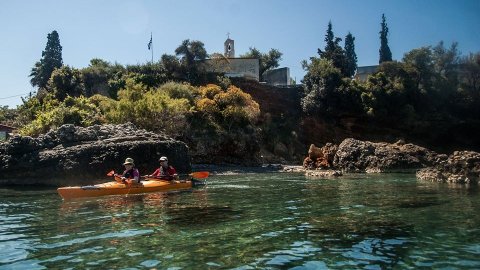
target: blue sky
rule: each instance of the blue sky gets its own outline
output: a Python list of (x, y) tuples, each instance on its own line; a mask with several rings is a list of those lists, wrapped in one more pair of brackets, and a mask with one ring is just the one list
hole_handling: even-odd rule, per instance
[(275, 47), (283, 53), (282, 67), (290, 67), (292, 77), (299, 81), (305, 76), (299, 62), (312, 56), (317, 56), (317, 48), (324, 48), (324, 38), (328, 22), (332, 20), (334, 35), (344, 38), (349, 31), (354, 35), (359, 66), (377, 64), (381, 15), (385, 13), (390, 31), (389, 43), (394, 59), (401, 60), (404, 54), (412, 49), (435, 44), (443, 40), (448, 47), (453, 41), (459, 42), (459, 50), (464, 54), (480, 51), (480, 0), (330, 0), (178, 0), (137, 1), (117, 0), (71, 0), (67, 1), (55, 0), (32, 1), (20, 0), (0, 0), (0, 104), (12, 107), (21, 104), (20, 96), (35, 90), (30, 84), (28, 75), (35, 62), (39, 60), (46, 44), (48, 33), (57, 29), (63, 49), (63, 64), (78, 68), (87, 67), (91, 58), (100, 58), (113, 63), (128, 64), (146, 63), (152, 57), (146, 46), (153, 31), (154, 58), (158, 59), (163, 53), (173, 54), (175, 49), (184, 39), (199, 40), (203, 42), (208, 53), (223, 52), (223, 44), (229, 31), (231, 38), (235, 40), (235, 51), (237, 56), (246, 52), (252, 45), (264, 53)]

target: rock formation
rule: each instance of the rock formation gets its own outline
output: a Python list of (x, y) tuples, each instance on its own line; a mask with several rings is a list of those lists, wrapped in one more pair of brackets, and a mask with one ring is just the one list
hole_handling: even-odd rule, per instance
[(345, 172), (396, 172), (411, 171), (433, 165), (447, 158), (446, 155), (441, 155), (422, 147), (411, 144), (406, 144), (401, 141), (393, 144), (387, 143), (377, 143), (366, 141), (362, 141), (349, 138), (344, 140), (339, 146), (329, 143), (321, 148), (311, 145), (309, 151), (309, 155), (304, 161), (304, 167), (308, 169), (336, 169)]
[(387, 143), (375, 143), (367, 141), (361, 141), (353, 139), (345, 139), (339, 146), (334, 159), (334, 166), (339, 169), (346, 172), (394, 172), (413, 171), (417, 169), (424, 168), (436, 164), (441, 161), (446, 159), (446, 155), (442, 155), (422, 147), (412, 144), (406, 144), (399, 142), (393, 144)]
[(97, 125), (85, 128), (68, 125), (64, 125), (36, 138), (25, 136), (16, 136), (4, 143), (0, 144), (0, 185), (29, 185), (36, 184), (57, 186), (91, 184), (98, 182), (104, 182), (106, 173), (113, 169), (117, 172), (123, 171), (122, 164), (126, 157), (133, 158), (142, 175), (151, 173), (159, 165), (158, 158), (163, 155), (168, 156), (170, 164), (176, 167), (178, 172), (189, 172), (191, 168), (188, 147), (182, 142), (171, 139), (164, 135), (150, 132), (136, 128), (133, 124), (123, 124), (119, 125)]
[(463, 183), (461, 184), (478, 184), (480, 180), (480, 153), (471, 151), (456, 151), (445, 160), (431, 167), (419, 170), (416, 175), (418, 179), (436, 182)]

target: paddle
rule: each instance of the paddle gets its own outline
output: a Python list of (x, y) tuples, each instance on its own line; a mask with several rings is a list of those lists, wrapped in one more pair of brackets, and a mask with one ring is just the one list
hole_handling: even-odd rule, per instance
[(194, 172), (188, 175), (192, 176), (192, 178), (200, 179), (204, 179), (208, 177), (209, 176), (209, 172), (207, 171), (202, 171), (198, 172)]
[(115, 181), (119, 183), (125, 184), (130, 187), (131, 187), (132, 183), (131, 179), (126, 179), (125, 181), (127, 182), (123, 182), (119, 177), (115, 177), (117, 176), (114, 171), (115, 170), (111, 170), (111, 171), (107, 173), (107, 177), (108, 175), (109, 177), (114, 176)]

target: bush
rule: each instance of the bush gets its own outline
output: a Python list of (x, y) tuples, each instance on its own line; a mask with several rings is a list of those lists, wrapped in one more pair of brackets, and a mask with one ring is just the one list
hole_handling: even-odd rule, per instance
[(73, 124), (79, 126), (84, 126), (84, 127), (102, 123), (103, 119), (100, 109), (88, 99), (84, 97), (80, 97), (76, 98), (72, 97), (67, 97), (64, 101), (56, 106), (47, 106), (47, 108), (38, 113), (35, 119), (24, 127), (20, 129), (20, 133), (24, 135), (35, 136), (48, 132), (51, 129), (59, 127), (64, 124)]

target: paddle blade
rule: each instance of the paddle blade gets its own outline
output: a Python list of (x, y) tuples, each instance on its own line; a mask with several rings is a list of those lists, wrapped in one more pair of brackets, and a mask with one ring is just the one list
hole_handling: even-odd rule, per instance
[(108, 176), (113, 176), (115, 173), (113, 169), (112, 171), (108, 172), (107, 175)]
[(200, 172), (194, 172), (189, 175), (193, 177), (194, 178), (199, 179), (203, 179), (208, 177), (209, 176), (209, 172), (207, 171), (202, 171)]

